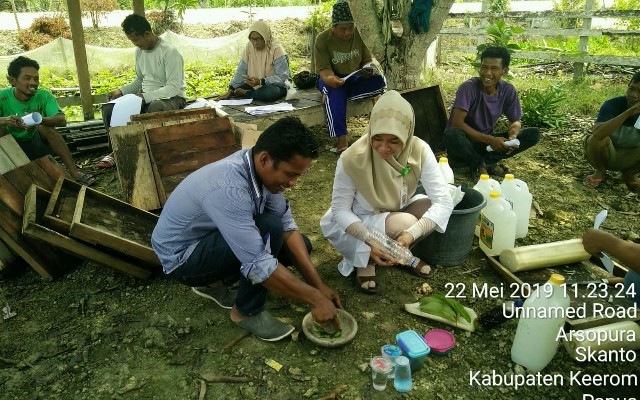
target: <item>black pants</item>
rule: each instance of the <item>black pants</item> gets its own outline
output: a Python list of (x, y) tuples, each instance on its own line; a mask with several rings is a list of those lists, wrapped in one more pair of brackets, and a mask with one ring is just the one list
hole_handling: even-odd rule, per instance
[[(215, 230), (201, 240), (185, 263), (169, 274), (176, 280), (189, 286), (204, 286), (219, 281), (229, 284), (238, 281), (240, 282), (236, 299), (236, 306), (239, 312), (246, 316), (254, 315), (262, 311), (265, 307), (268, 290), (261, 284), (254, 284), (240, 274), (240, 262), (228, 245), (219, 231)], [(271, 254), (275, 255), (280, 263), (286, 266), (292, 265), (287, 252), (281, 251), (284, 243), (284, 233), (281, 219), (273, 214), (265, 213), (255, 217), (255, 222), (262, 237), (269, 235)], [(302, 235), (309, 254), (312, 250), (311, 243), (306, 236)]]
[[(464, 165), (469, 167), (473, 172), (483, 165), (492, 165), (502, 160), (523, 152), (538, 143), (540, 136), (540, 130), (536, 127), (522, 128), (517, 138), (520, 142), (519, 148), (508, 154), (505, 152), (488, 152), (486, 149), (487, 144), (484, 143), (471, 141), (461, 129), (457, 128), (450, 128), (446, 129), (443, 135), (443, 141), (447, 151), (447, 156), (451, 163), (455, 165)], [(508, 137), (508, 132), (497, 134), (491, 134), (497, 136)]]

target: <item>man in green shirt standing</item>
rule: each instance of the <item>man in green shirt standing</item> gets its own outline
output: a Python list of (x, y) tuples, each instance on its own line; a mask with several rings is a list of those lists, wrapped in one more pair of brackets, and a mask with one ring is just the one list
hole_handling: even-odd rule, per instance
[[(321, 33), (317, 38), (315, 44), (316, 71), (319, 76), (317, 85), (323, 97), (329, 136), (337, 139), (335, 148), (330, 150), (338, 154), (347, 149), (348, 144), (347, 140), (346, 109), (347, 101), (355, 100), (373, 96), (383, 93), (387, 82), (372, 62), (372, 56), (370, 51), (364, 43), (358, 31), (355, 27), (352, 15), (346, 0), (339, 0), (334, 5), (332, 11), (332, 27)], [(357, 70), (361, 71), (353, 75), (349, 75)]]
[[(14, 137), (29, 159), (33, 160), (53, 153), (59, 156), (73, 178), (82, 184), (89, 185), (95, 183), (95, 178), (89, 175), (81, 173), (74, 163), (70, 152), (64, 140), (54, 127), (66, 126), (66, 118), (52, 94), (48, 91), (39, 88), (39, 65), (36, 61), (20, 55), (9, 64), (7, 77), (11, 87), (0, 90), (0, 136), (10, 134)], [(41, 114), (43, 120), (35, 126), (27, 126), (21, 117), (34, 112)]]

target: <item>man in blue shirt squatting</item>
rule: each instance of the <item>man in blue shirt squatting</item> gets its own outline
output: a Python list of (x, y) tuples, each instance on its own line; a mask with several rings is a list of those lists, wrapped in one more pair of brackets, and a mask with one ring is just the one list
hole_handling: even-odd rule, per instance
[[(152, 235), (152, 245), (163, 266), (164, 272), (183, 284), (189, 285), (196, 294), (214, 300), (219, 306), (230, 310), (230, 318), (234, 323), (266, 341), (275, 341), (287, 337), (295, 328), (274, 318), (265, 308), (268, 291), (271, 290), (283, 296), (309, 304), (314, 320), (322, 324), (333, 322), (338, 329), (337, 308), (342, 308), (338, 294), (321, 280), (310, 257), (311, 244), (307, 237), (300, 233), (291, 213), (289, 202), (283, 197), (283, 191), (295, 185), (298, 178), (307, 171), (313, 159), (318, 158), (318, 144), (307, 127), (298, 118), (286, 117), (277, 121), (264, 131), (252, 149), (243, 149), (223, 159), (205, 166), (186, 177), (171, 194), (165, 205)], [(284, 266), (293, 265), (305, 279), (306, 283), (299, 279)], [(227, 286), (239, 280), (237, 292)]]

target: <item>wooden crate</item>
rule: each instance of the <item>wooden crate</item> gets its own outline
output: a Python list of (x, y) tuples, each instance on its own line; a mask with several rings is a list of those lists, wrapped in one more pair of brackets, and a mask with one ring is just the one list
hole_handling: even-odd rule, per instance
[(212, 120), (204, 120), (149, 129), (146, 132), (158, 196), (163, 205), (169, 195), (182, 180), (190, 173), (205, 165), (223, 158), (237, 151), (240, 147), (236, 142), (229, 118), (216, 118)]
[(69, 268), (79, 263), (79, 259), (71, 257), (58, 249), (28, 237), (22, 234), (22, 227), (24, 208), (24, 197), (33, 183), (48, 190), (52, 190), (57, 179), (67, 175), (50, 155), (11, 170), (0, 176), (0, 239), (17, 255), (23, 259), (46, 281), (50, 281), (63, 273)]
[(202, 120), (215, 119), (217, 116), (214, 109), (207, 107), (208, 108), (186, 109), (139, 114), (131, 116), (131, 120), (130, 124), (140, 124), (147, 128), (153, 128), (162, 126), (166, 126)]
[(76, 206), (70, 230), (70, 236), (91, 244), (104, 246), (121, 254), (125, 254), (156, 266), (161, 266), (159, 261), (151, 246), (151, 235), (159, 216), (134, 207), (124, 202), (92, 189), (82, 186), (79, 192)]
[[(629, 269), (615, 262), (613, 275), (589, 261), (513, 273), (500, 263), (497, 257), (487, 256), (488, 263), (509, 285), (510, 293), (518, 287), (530, 287), (537, 284), (541, 285), (548, 281), (551, 274), (556, 273), (563, 274), (569, 286), (573, 282), (595, 280), (616, 277), (623, 277)], [(596, 302), (601, 303), (607, 308), (623, 306), (628, 307), (634, 306), (630, 299), (622, 298), (614, 298), (610, 304), (607, 297), (603, 299), (588, 297), (590, 288), (585, 285), (578, 285), (577, 298), (573, 290), (567, 290), (571, 296), (571, 306), (575, 307), (584, 303), (587, 303), (587, 310), (591, 310), (592, 304)], [(566, 329), (584, 329), (621, 321), (617, 318), (596, 317), (587, 314), (586, 318), (566, 318)], [(615, 290), (611, 289), (610, 294)]]
[(441, 89), (439, 85), (429, 86), (402, 91), (400, 93), (413, 107), (415, 114), (415, 136), (419, 137), (427, 142), (435, 153), (443, 152), (446, 150), (443, 143), (442, 138), (448, 118), (448, 112), (443, 100)]
[[(125, 260), (120, 257), (86, 244), (42, 225), (43, 219), (45, 212), (52, 197), (52, 193), (41, 188), (33, 184), (25, 197), (24, 213), (22, 229), (23, 234), (29, 237), (36, 239), (67, 251), (72, 254), (95, 262), (131, 276), (142, 279), (147, 279), (151, 274), (150, 270)], [(77, 200), (77, 192), (75, 197)], [(72, 181), (64, 180), (66, 182)]]
[(64, 235), (69, 235), (79, 192), (82, 186), (76, 182), (66, 179), (59, 179), (54, 188), (52, 194), (48, 197), (50, 200), (46, 206), (42, 219), (42, 223), (47, 227), (55, 231)]

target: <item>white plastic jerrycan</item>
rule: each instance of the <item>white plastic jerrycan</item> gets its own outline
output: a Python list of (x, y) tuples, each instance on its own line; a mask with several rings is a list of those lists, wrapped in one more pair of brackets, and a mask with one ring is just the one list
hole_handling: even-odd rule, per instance
[(484, 253), (490, 256), (499, 256), (503, 250), (513, 248), (515, 244), (515, 235), (517, 220), (516, 216), (512, 209), (511, 204), (502, 198), (498, 192), (492, 190), (487, 206), (481, 212), (481, 222), (479, 246)]
[(447, 184), (454, 184), (454, 174), (452, 169), (448, 163), (448, 158), (446, 157), (441, 157), (439, 160), (439, 168)]
[(515, 179), (514, 174), (506, 174), (501, 186), (503, 198), (509, 202), (510, 202), (517, 218), (516, 233), (516, 238), (522, 238), (526, 236), (528, 231), (529, 220), (532, 202), (532, 196), (529, 192), (526, 183), (523, 181)]
[[(487, 174), (481, 174), (479, 180), (473, 188), (482, 194), (488, 205), (489, 199), (489, 195), (491, 191), (496, 191), (501, 194), (501, 188), (499, 182), (493, 179)], [(479, 236), (480, 230), (481, 216), (479, 216), (474, 232), (477, 238)]]

